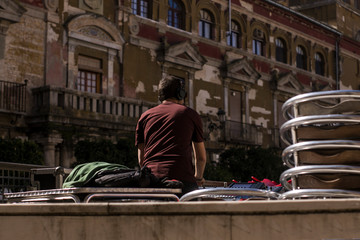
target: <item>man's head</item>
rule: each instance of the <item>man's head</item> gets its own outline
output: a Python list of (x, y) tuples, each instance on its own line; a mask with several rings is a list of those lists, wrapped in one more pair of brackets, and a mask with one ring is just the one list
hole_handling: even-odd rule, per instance
[(159, 92), (158, 97), (161, 102), (168, 99), (183, 100), (184, 100), (187, 94), (186, 93), (184, 84), (182, 79), (176, 78), (172, 76), (167, 76), (167, 77), (161, 80), (159, 84)]

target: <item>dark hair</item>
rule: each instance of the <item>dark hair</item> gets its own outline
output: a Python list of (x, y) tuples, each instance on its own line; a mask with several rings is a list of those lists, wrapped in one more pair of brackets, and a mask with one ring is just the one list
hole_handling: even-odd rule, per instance
[(160, 80), (158, 92), (158, 97), (160, 101), (163, 101), (170, 98), (174, 98), (180, 100), (184, 99), (186, 97), (186, 93), (181, 79), (177, 78), (173, 76), (168, 76), (161, 80)]

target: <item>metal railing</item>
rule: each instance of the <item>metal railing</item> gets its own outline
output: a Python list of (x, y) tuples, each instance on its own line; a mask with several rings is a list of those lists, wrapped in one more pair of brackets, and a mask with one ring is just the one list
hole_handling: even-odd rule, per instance
[(227, 132), (230, 141), (246, 142), (252, 144), (260, 144), (260, 136), (262, 133), (257, 125), (249, 124), (233, 121), (226, 120), (226, 124)]
[(0, 203), (4, 201), (4, 193), (10, 193), (26, 191), (31, 185), (31, 169), (40, 167), (42, 166), (34, 165), (20, 164), (16, 163), (0, 162)]
[(0, 110), (2, 110), (14, 112), (22, 112), (22, 113), (26, 112), (26, 89), (27, 83), (26, 79), (24, 84), (17, 83), (0, 80)]

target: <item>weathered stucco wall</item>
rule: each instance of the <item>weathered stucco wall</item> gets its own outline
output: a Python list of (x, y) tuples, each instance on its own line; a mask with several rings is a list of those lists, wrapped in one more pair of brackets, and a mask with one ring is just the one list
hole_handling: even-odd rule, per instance
[(41, 20), (24, 14), (19, 23), (11, 24), (7, 32), (6, 45), (4, 64), (4, 75), (2, 75), (2, 79), (9, 81), (23, 83), (25, 79), (29, 80), (28, 84), (30, 87), (42, 85), (44, 70), (44, 49), (45, 23)]
[(162, 76), (160, 66), (157, 62), (153, 52), (151, 50), (144, 48), (138, 48), (128, 44), (126, 44), (124, 52), (124, 58), (123, 69), (124, 73), (123, 77), (124, 81), (124, 96), (127, 97), (145, 99), (151, 101), (157, 102), (157, 87), (160, 80)]

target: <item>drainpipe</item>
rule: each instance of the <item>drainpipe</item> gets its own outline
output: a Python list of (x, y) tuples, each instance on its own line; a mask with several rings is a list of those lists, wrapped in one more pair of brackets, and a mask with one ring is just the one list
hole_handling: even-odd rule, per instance
[(228, 29), (227, 36), (230, 36), (231, 34), (231, 0), (228, 1), (229, 16), (228, 25)]
[(335, 55), (336, 55), (335, 58), (336, 58), (335, 62), (336, 66), (335, 65), (336, 70), (335, 68), (336, 80), (336, 90), (340, 90), (340, 80), (339, 73), (340, 75), (339, 62), (339, 46), (340, 38), (341, 34), (336, 40), (335, 47), (335, 52), (336, 50)]

